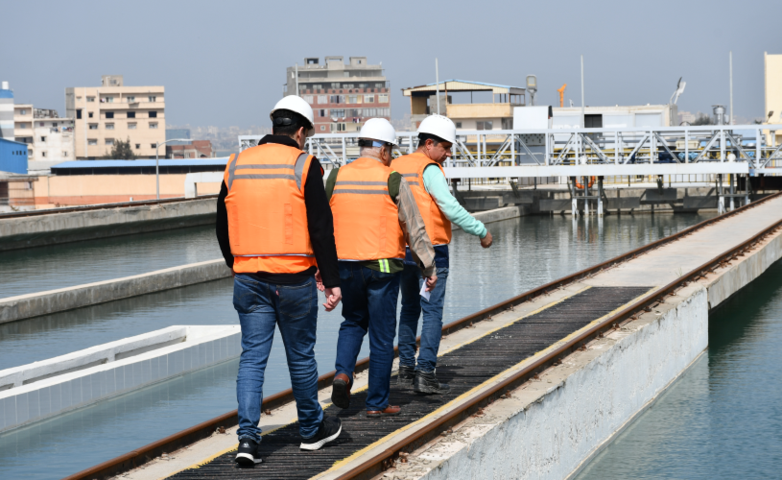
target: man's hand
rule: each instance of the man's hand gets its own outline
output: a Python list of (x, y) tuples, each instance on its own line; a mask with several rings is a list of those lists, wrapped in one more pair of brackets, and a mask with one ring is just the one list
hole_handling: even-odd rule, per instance
[(334, 310), (342, 299), (341, 288), (339, 287), (334, 287), (332, 288), (325, 288), (326, 303), (322, 304), (327, 312)]
[(323, 284), (321, 275), (319, 269), (318, 269), (314, 275), (316, 282), (316, 287), (319, 291), (324, 292), (325, 288)]
[(428, 277), (424, 277), (426, 282), (427, 287), (426, 291), (432, 292), (435, 287), (437, 282), (437, 276), (438, 275), (434, 274), (432, 276)]
[(493, 239), (491, 234), (487, 229), (487, 233), (485, 237), (480, 240), (481, 246), (484, 248), (488, 248), (492, 245)]

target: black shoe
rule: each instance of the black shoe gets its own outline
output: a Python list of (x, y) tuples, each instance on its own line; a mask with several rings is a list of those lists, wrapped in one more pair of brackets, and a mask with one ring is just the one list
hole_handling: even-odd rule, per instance
[(235, 459), (236, 463), (241, 466), (248, 467), (263, 462), (258, 451), (259, 444), (252, 439), (248, 438), (242, 438), (239, 442), (238, 452)]
[(324, 417), (324, 418), (320, 425), (317, 433), (313, 436), (309, 438), (303, 438), (299, 449), (312, 451), (319, 449), (326, 444), (338, 438), (341, 433), (342, 429), (341, 421), (336, 417)]
[(414, 387), (414, 391), (418, 393), (429, 394), (445, 394), (450, 392), (450, 385), (441, 383), (437, 380), (434, 369), (432, 372), (424, 372), (419, 370), (415, 372)]
[(415, 377), (415, 371), (413, 367), (404, 366), (403, 364), (399, 366), (397, 381), (397, 386), (404, 388), (412, 388)]

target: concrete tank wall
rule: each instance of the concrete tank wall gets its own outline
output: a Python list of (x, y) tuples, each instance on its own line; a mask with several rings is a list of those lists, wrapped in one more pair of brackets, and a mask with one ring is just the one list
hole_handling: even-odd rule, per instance
[(172, 229), (214, 223), (217, 203), (213, 197), (179, 202), (113, 208), (109, 206), (104, 209), (81, 211), (15, 218), (0, 219), (0, 251), (87, 240), (98, 238)]

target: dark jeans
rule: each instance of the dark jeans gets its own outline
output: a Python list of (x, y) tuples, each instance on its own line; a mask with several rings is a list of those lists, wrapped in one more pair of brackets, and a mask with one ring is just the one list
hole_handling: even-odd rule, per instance
[(340, 327), (337, 349), (336, 374), (345, 373), (351, 380), (359, 352), (365, 335), (369, 333), (370, 357), (368, 391), (366, 406), (367, 410), (383, 410), (389, 405), (390, 377), (394, 355), (394, 341), (396, 326), (396, 308), (398, 299), (400, 273), (383, 273), (364, 267), (360, 263), (340, 261), (339, 266), (342, 295), (342, 315), (344, 319)]
[(257, 426), (260, 420), (264, 375), (274, 336), (275, 325), (279, 326), (285, 349), (294, 397), (296, 401), (300, 434), (305, 438), (315, 435), (323, 418), (323, 412), (317, 397), (317, 385), (318, 371), (314, 353), (318, 312), (316, 283), (313, 277), (298, 285), (277, 285), (260, 281), (243, 274), (236, 274), (234, 284), (234, 306), (239, 315), (242, 335), (242, 347), (237, 382), (239, 428), (237, 433), (239, 438), (251, 438), (260, 443), (261, 429)]
[[(399, 337), (398, 341), (400, 364), (430, 373), (436, 368), (437, 358), (441, 337), (444, 299), (449, 268), (437, 268), (437, 284), (428, 301), (420, 297), (420, 290), (424, 280), (418, 267), (405, 264), (405, 268), (402, 273), (401, 286), (402, 302), (399, 325)], [(423, 320), (417, 369), (415, 355), (416, 339), (419, 317), (423, 310)]]

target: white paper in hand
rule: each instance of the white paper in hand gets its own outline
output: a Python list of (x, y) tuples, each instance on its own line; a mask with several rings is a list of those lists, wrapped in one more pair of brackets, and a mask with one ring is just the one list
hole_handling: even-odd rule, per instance
[(425, 277), (423, 283), (421, 290), (420, 291), (420, 296), (422, 297), (428, 302), (430, 298), (431, 292), (427, 291), (427, 285)]

